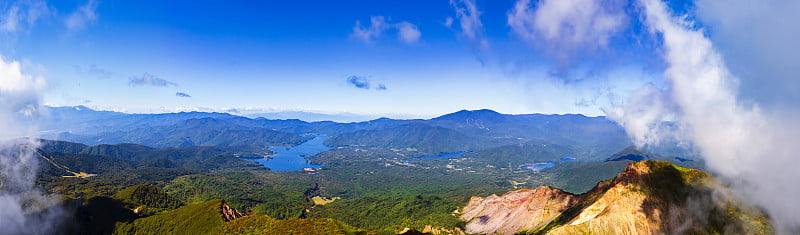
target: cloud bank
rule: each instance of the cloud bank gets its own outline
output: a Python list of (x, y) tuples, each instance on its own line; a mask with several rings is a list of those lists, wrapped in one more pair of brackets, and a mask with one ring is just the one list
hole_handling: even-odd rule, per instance
[[(662, 41), (663, 59), (668, 65), (663, 75), (667, 84), (666, 88), (644, 87), (632, 96), (628, 102), (606, 109), (609, 118), (621, 124), (638, 145), (657, 144), (666, 137), (674, 136), (690, 141), (698, 148), (708, 167), (722, 178), (727, 179), (738, 192), (766, 210), (775, 224), (780, 234), (795, 234), (800, 232), (800, 201), (795, 200), (800, 193), (796, 180), (800, 178), (800, 172), (790, 167), (796, 165), (800, 146), (796, 142), (800, 137), (800, 128), (798, 124), (800, 111), (796, 105), (788, 109), (765, 109), (757, 102), (740, 98), (739, 80), (729, 69), (723, 57), (703, 31), (694, 28), (694, 23), (685, 17), (674, 17), (664, 2), (656, 0), (639, 0), (643, 16), (643, 23), (652, 34), (658, 35)], [(661, 123), (673, 121), (678, 125), (672, 131), (665, 132)]]
[[(0, 225), (4, 234), (49, 234), (55, 232), (55, 228), (60, 220), (60, 211), (56, 209), (49, 209), (42, 212), (43, 208), (57, 208), (58, 200), (43, 193), (35, 187), (35, 181), (38, 170), (38, 157), (35, 150), (38, 146), (35, 123), (42, 115), (41, 95), (47, 85), (43, 77), (23, 73), (21, 63), (14, 61), (7, 61), (0, 56), (0, 128), (4, 131), (0, 132)], [(35, 212), (38, 216), (29, 216)]]
[(727, 1), (699, 0), (695, 2), (698, 19), (708, 26), (711, 38), (721, 54), (725, 57), (730, 69), (740, 78), (740, 95), (750, 99), (755, 99), (763, 106), (790, 106), (788, 107), (770, 107), (773, 108), (790, 108), (796, 105), (800, 97), (800, 70), (797, 65), (797, 56), (800, 50), (800, 28), (796, 22), (800, 22), (800, 14), (796, 14), (800, 7), (800, 1), (731, 0)]

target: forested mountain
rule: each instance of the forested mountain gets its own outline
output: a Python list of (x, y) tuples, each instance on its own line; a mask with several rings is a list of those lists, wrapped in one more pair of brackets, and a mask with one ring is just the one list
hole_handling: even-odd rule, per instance
[(423, 152), (432, 153), (467, 151), (503, 145), (513, 143), (518, 141), (517, 139), (501, 138), (492, 138), (480, 135), (469, 135), (450, 129), (438, 126), (432, 126), (419, 122), (376, 130), (362, 130), (338, 135), (326, 141), (326, 145), (339, 147), (342, 146), (360, 146), (390, 148), (413, 148)]
[[(474, 217), (470, 217), (475, 196), (484, 197), (517, 189), (529, 189), (563, 199), (564, 204), (551, 205), (563, 215), (525, 227), (530, 232), (566, 231), (575, 213), (587, 213), (591, 199), (607, 188), (597, 189), (598, 182), (613, 178), (633, 162), (643, 160), (666, 160), (684, 167), (703, 168), (703, 162), (690, 155), (659, 154), (633, 147), (619, 127), (603, 118), (578, 115), (507, 115), (488, 110), (462, 111), (427, 120), (398, 120), (382, 118), (364, 122), (348, 123), (255, 119), (216, 113), (140, 114), (136, 115), (93, 111), (81, 107), (61, 111), (65, 118), (84, 119), (65, 123), (63, 128), (83, 131), (63, 132), (58, 137), (80, 141), (41, 140), (37, 152), (40, 168), (37, 185), (70, 201), (78, 227), (66, 228), (69, 233), (88, 234), (162, 233), (167, 231), (196, 232), (200, 229), (214, 233), (290, 233), (300, 231), (328, 231), (338, 233), (390, 234), (407, 233), (459, 234), (463, 232), (490, 232), (476, 227)], [(272, 161), (265, 157), (313, 142), (321, 146), (309, 147), (322, 152), (297, 155), (303, 161), (320, 165), (295, 171), (272, 171), (258, 162)], [(727, 219), (716, 224), (694, 226), (692, 231), (718, 231), (719, 223), (734, 223)], [(664, 173), (663, 179), (650, 179), (669, 185), (683, 178)], [(659, 162), (652, 167), (701, 174)], [(749, 218), (767, 223), (751, 211), (736, 211)], [(684, 201), (658, 198), (658, 203), (681, 205)], [(122, 124), (106, 126), (108, 118), (120, 119)], [(540, 189), (540, 185), (551, 185), (564, 190)], [(584, 231), (600, 232), (596, 226)], [(759, 231), (770, 231), (766, 223)], [(495, 221), (495, 215), (489, 215), (487, 221)], [(491, 230), (504, 233), (512, 230)]]
[[(491, 110), (461, 111), (426, 120), (399, 120), (383, 118), (363, 122), (341, 123), (327, 121), (311, 122), (296, 120), (273, 120), (262, 118), (252, 119), (228, 114), (195, 112), (163, 114), (128, 114), (104, 111), (95, 111), (82, 106), (50, 108), (52, 114), (68, 121), (49, 124), (44, 126), (57, 128), (47, 129), (46, 137), (92, 145), (103, 144), (133, 143), (152, 147), (227, 146), (263, 149), (267, 147), (298, 144), (306, 139), (300, 136), (309, 133), (321, 133), (333, 137), (328, 143), (336, 146), (353, 145), (376, 146), (399, 148), (419, 148), (430, 153), (481, 150), (506, 144), (534, 141), (572, 147), (583, 157), (600, 160), (631, 144), (622, 128), (603, 117), (588, 117), (581, 115), (557, 115), (529, 114), (517, 115), (501, 114)], [(439, 138), (434, 144), (430, 138)], [(677, 152), (672, 148), (664, 151)]]

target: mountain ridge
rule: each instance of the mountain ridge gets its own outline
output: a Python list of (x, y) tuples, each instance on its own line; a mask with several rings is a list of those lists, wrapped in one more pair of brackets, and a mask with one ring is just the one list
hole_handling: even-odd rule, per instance
[(548, 234), (603, 233), (646, 234), (681, 233), (734, 233), (757, 234), (769, 233), (773, 231), (765, 215), (759, 210), (738, 200), (729, 190), (712, 176), (702, 171), (679, 167), (667, 162), (659, 161), (630, 162), (623, 172), (612, 179), (600, 182), (589, 192), (578, 195), (572, 194), (547, 186), (541, 186), (533, 190), (525, 189), (509, 192), (501, 196), (472, 197), (460, 217), (467, 222), (466, 231), (470, 233), (495, 233), (510, 234), (517, 233)]

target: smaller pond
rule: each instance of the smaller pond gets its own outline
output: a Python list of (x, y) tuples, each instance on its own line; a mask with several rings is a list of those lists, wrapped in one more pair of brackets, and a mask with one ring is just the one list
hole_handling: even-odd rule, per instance
[(555, 166), (557, 164), (551, 161), (547, 161), (549, 162), (540, 163), (536, 163), (527, 165), (520, 166), (520, 168), (527, 169), (531, 170), (538, 171)]
[[(520, 166), (520, 168), (527, 169), (535, 171), (539, 171), (548, 168), (553, 167), (558, 163), (551, 161), (546, 161), (548, 162), (537, 163)], [(565, 158), (560, 158), (559, 162), (574, 162), (578, 159), (569, 157), (563, 157)]]
[(424, 156), (412, 158), (410, 160), (414, 161), (421, 160), (429, 159), (446, 158), (458, 158), (462, 157), (463, 154), (471, 152), (472, 151), (460, 151), (462, 152), (446, 153), (442, 153), (439, 155)]
[(246, 160), (258, 162), (274, 171), (300, 171), (304, 168), (318, 168), (324, 165), (320, 164), (312, 164), (304, 157), (316, 155), (321, 152), (332, 149), (323, 144), (329, 137), (324, 135), (320, 135), (299, 145), (292, 147), (285, 147), (287, 146), (269, 148), (270, 150), (277, 153), (269, 158), (241, 158)]

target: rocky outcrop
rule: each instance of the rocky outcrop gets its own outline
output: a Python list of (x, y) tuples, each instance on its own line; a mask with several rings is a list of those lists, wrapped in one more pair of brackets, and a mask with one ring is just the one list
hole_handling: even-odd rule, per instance
[(624, 171), (611, 180), (601, 182), (594, 188), (585, 194), (575, 195), (547, 186), (541, 186), (535, 189), (525, 189), (512, 191), (501, 196), (493, 195), (485, 198), (473, 197), (463, 211), (461, 218), (467, 222), (466, 233), (491, 233), (512, 234), (525, 231), (545, 234), (706, 234), (710, 233), (737, 234), (768, 234), (773, 232), (771, 225), (762, 212), (738, 199), (730, 190), (707, 173), (697, 170), (678, 167), (667, 162), (651, 161), (631, 162)]
[(472, 197), (461, 215), (461, 219), (467, 221), (466, 232), (475, 234), (494, 233), (512, 234), (518, 231), (534, 229), (545, 225), (553, 220), (566, 209), (573, 205), (577, 197), (564, 191), (546, 186), (541, 186), (534, 189), (522, 189), (509, 192), (501, 196), (493, 195), (484, 198), (480, 197)]
[(223, 202), (220, 207), (222, 216), (225, 220), (226, 222), (229, 221), (242, 217), (243, 215), (238, 212), (227, 204), (228, 203)]

